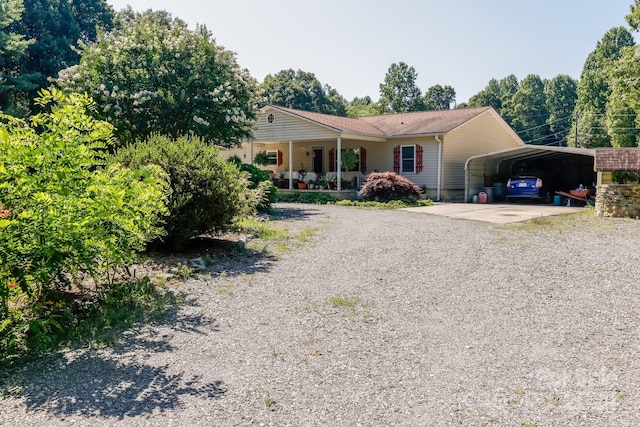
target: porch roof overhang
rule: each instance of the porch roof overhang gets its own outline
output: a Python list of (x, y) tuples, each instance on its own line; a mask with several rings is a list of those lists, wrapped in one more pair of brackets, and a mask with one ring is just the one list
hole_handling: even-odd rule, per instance
[(347, 132), (336, 132), (335, 136), (320, 138), (316, 137), (308, 138), (301, 134), (300, 136), (292, 139), (270, 139), (251, 140), (252, 143), (271, 144), (278, 144), (287, 143), (291, 140), (295, 143), (307, 142), (311, 141), (315, 142), (332, 141), (336, 141), (339, 137), (343, 140), (356, 141), (383, 142), (388, 140), (384, 137), (351, 133)]

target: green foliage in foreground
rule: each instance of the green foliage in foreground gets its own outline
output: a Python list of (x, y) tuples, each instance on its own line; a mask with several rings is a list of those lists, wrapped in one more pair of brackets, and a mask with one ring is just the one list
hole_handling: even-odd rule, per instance
[(173, 293), (159, 290), (146, 278), (135, 282), (116, 285), (105, 289), (94, 295), (76, 299), (65, 300), (40, 306), (38, 310), (29, 313), (21, 312), (14, 320), (14, 325), (10, 328), (4, 328), (0, 333), (0, 365), (8, 366), (25, 356), (41, 354), (53, 350), (59, 346), (76, 342), (89, 342), (95, 345), (109, 345), (116, 341), (122, 330), (138, 323), (147, 323), (159, 320), (178, 305), (178, 301)]
[(0, 199), (0, 334), (1, 348), (19, 348), (18, 343), (32, 339), (43, 342), (66, 320), (66, 312), (42, 320), (41, 314), (60, 304), (64, 305), (70, 296), (81, 297), (112, 283), (117, 275), (128, 271), (148, 242), (163, 231), (158, 225), (164, 212), (164, 175), (158, 167), (150, 166), (133, 172), (117, 164), (103, 167), (106, 150), (111, 140), (112, 127), (108, 123), (94, 120), (86, 111), (94, 107), (89, 97), (73, 94), (68, 96), (56, 91), (42, 91), (36, 103), (50, 111), (34, 116), (28, 122), (4, 115), (0, 124)]

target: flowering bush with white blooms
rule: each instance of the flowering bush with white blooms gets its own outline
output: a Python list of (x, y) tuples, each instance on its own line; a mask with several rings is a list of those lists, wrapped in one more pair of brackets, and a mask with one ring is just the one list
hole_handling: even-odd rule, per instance
[(202, 25), (191, 31), (184, 22), (163, 11), (135, 12), (129, 9), (119, 13), (113, 31), (100, 35), (97, 43), (80, 46), (81, 59), (79, 64), (61, 71), (56, 82), (65, 92), (88, 93), (98, 105), (97, 116), (115, 125), (115, 135), (121, 145), (156, 134), (164, 134), (175, 138), (187, 134), (199, 136), (208, 143), (226, 147), (237, 145), (251, 134), (257, 106), (256, 97), (257, 84), (247, 71), (237, 64), (234, 53), (216, 45), (211, 33)]

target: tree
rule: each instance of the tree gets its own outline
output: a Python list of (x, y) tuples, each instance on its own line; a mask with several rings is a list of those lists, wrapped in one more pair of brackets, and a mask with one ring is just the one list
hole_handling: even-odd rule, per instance
[(545, 140), (548, 134), (547, 120), (549, 116), (546, 106), (546, 101), (544, 91), (544, 83), (538, 75), (532, 74), (523, 79), (518, 89), (511, 99), (507, 107), (507, 114), (512, 118), (511, 123), (520, 136), (526, 143), (539, 144), (546, 144)]
[(346, 100), (334, 89), (327, 85), (323, 86), (313, 73), (300, 70), (287, 69), (279, 72), (274, 75), (268, 74), (260, 86), (261, 95), (265, 98), (266, 103), (295, 109), (342, 116), (346, 116)]
[(469, 107), (479, 107), (488, 106), (493, 107), (509, 124), (512, 120), (508, 115), (508, 105), (519, 87), (518, 79), (512, 74), (500, 80), (491, 79), (485, 88), (477, 94), (471, 97), (467, 105)]
[(451, 104), (455, 103), (456, 91), (450, 86), (446, 86), (436, 85), (429, 88), (425, 93), (423, 102), (426, 110), (447, 110), (451, 108)]
[(122, 144), (145, 138), (155, 132), (175, 137), (191, 134), (201, 137), (208, 143), (228, 147), (239, 144), (252, 134), (252, 126), (256, 116), (256, 83), (246, 70), (239, 67), (233, 53), (215, 44), (210, 32), (202, 25), (191, 31), (182, 20), (174, 19), (165, 11), (148, 11), (138, 14), (130, 9), (118, 14), (115, 28), (110, 33), (100, 33), (97, 43), (82, 46), (80, 64), (61, 71), (56, 83), (65, 91), (90, 93), (98, 106), (97, 116), (115, 125), (117, 138)]
[(569, 137), (569, 144), (581, 147), (590, 147), (611, 146), (610, 138), (606, 130), (607, 126), (605, 118), (608, 100), (612, 92), (612, 88), (609, 83), (609, 74), (623, 54), (624, 48), (635, 45), (632, 34), (623, 27), (617, 27), (609, 30), (597, 44), (595, 49), (589, 55), (586, 60), (577, 89), (577, 98), (574, 116), (574, 121), (571, 133)]
[(484, 89), (475, 95), (472, 96), (467, 104), (468, 107), (478, 107), (489, 106), (494, 108), (499, 114), (502, 109), (502, 96), (498, 80), (494, 78), (492, 78)]
[(638, 142), (639, 130), (636, 125), (637, 113), (629, 104), (626, 100), (623, 85), (617, 85), (612, 92), (607, 105), (606, 124), (612, 147), (638, 147)]
[(17, 62), (13, 64), (20, 74), (31, 76), (33, 83), (32, 88), (24, 91), (23, 96), (30, 100), (37, 96), (37, 90), (49, 86), (48, 79), (57, 77), (60, 70), (79, 63), (79, 55), (74, 49), (79, 40), (88, 43), (96, 41), (96, 25), (109, 29), (112, 21), (113, 9), (103, 0), (24, 0), (25, 11), (21, 19), (14, 22), (11, 27), (13, 31), (35, 41), (27, 49), (25, 55)]
[(348, 104), (347, 109), (347, 115), (350, 117), (357, 117), (377, 115), (381, 113), (380, 109), (379, 104), (373, 102), (370, 96), (366, 96), (361, 98), (356, 97)]
[(22, 0), (0, 0), (0, 109), (6, 113), (14, 115), (23, 115), (19, 113), (20, 106), (16, 105), (14, 96), (16, 91), (32, 89), (35, 85), (30, 80), (30, 76), (21, 74), (19, 69), (15, 65), (25, 53), (27, 47), (35, 41), (33, 40), (27, 40), (23, 35), (12, 32), (9, 29), (14, 21), (19, 20), (24, 10)]
[(566, 137), (569, 132), (577, 97), (577, 81), (568, 75), (559, 75), (548, 81), (545, 82), (544, 89), (547, 110), (549, 114), (547, 124), (549, 125), (550, 143), (566, 146)]
[(379, 102), (383, 112), (399, 113), (403, 112), (420, 111), (424, 109), (420, 90), (416, 84), (417, 74), (414, 68), (409, 66), (403, 62), (392, 64), (385, 75), (384, 83), (380, 84), (380, 98)]

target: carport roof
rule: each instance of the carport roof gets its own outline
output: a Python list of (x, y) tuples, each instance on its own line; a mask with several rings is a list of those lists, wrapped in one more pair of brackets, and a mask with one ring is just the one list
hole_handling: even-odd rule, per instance
[(468, 159), (464, 168), (468, 168), (469, 164), (477, 160), (481, 161), (492, 160), (500, 160), (514, 158), (530, 158), (550, 156), (561, 154), (569, 154), (595, 157), (595, 150), (593, 149), (550, 146), (531, 145), (526, 145), (517, 147), (504, 150), (481, 155), (474, 156)]

